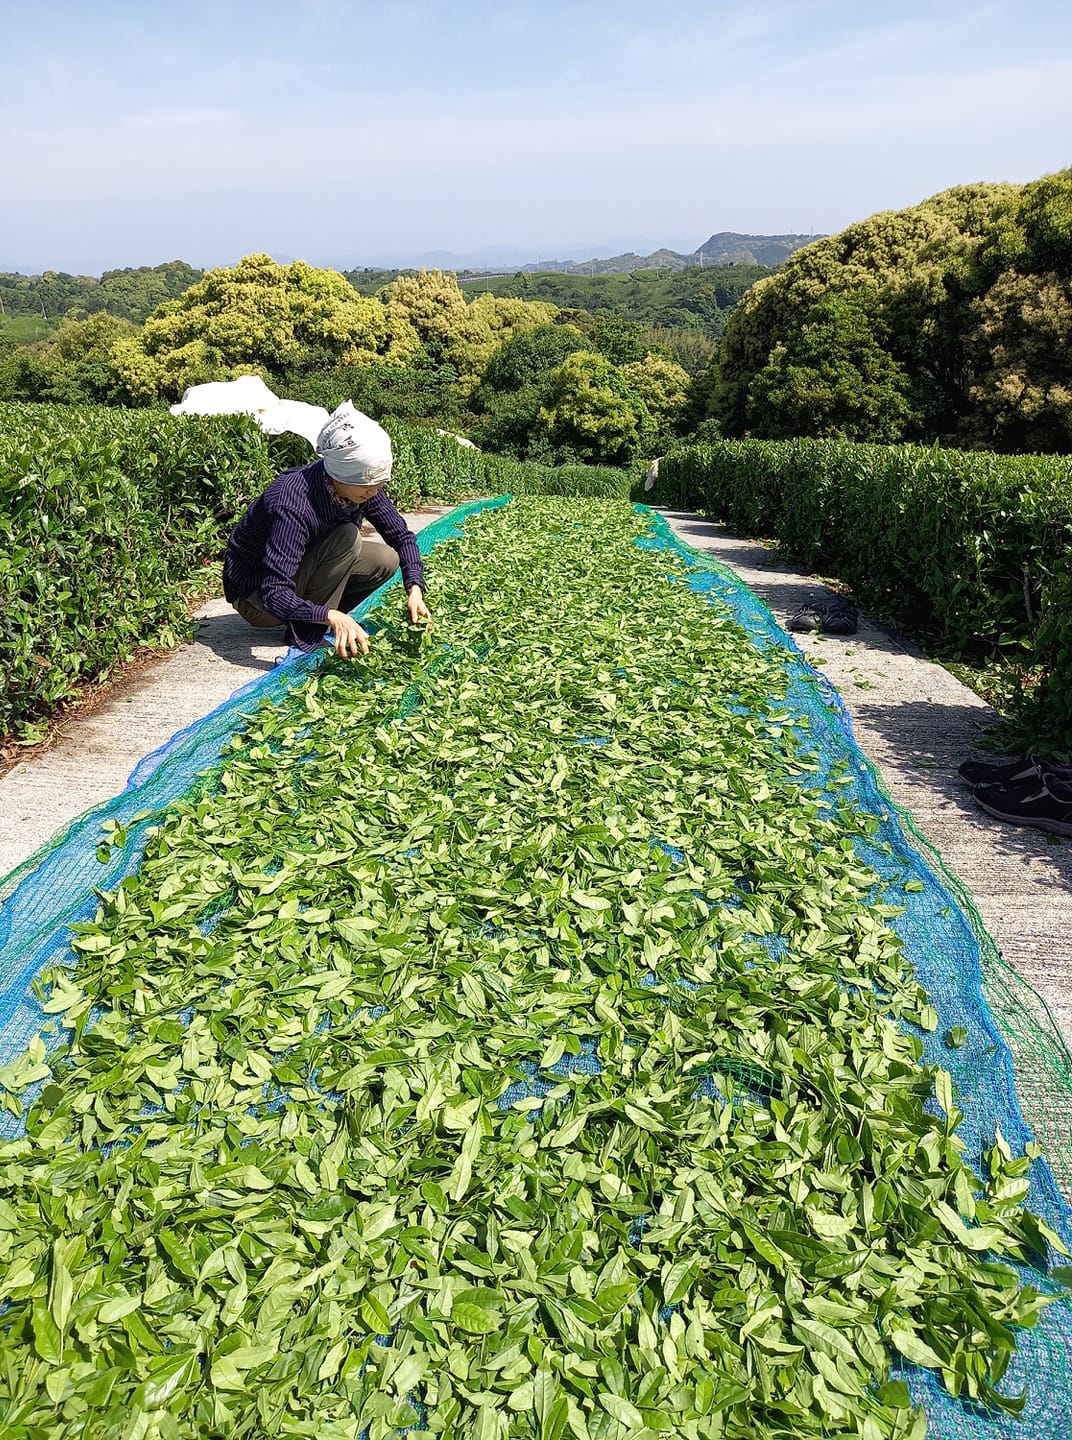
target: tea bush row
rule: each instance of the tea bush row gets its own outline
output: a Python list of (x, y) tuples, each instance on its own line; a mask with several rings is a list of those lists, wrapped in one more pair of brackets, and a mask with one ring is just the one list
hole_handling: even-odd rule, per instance
[(697, 508), (742, 534), (774, 538), (797, 563), (842, 579), (861, 601), (947, 655), (1018, 656), (1035, 683), (1025, 692), (1025, 718), (1038, 733), (1072, 745), (1072, 463), (1066, 456), (1010, 455), (911, 446), (877, 446), (818, 440), (767, 441), (721, 441), (672, 453), (662, 462), (655, 497), (661, 503)]
[(31, 740), (41, 734), (41, 723), (82, 682), (102, 677), (141, 646), (173, 643), (187, 630), (185, 583), (219, 551), (220, 539), (242, 498), (270, 479), (267, 446), (251, 421), (235, 417), (179, 421), (168, 415), (84, 407), (5, 405), (0, 410), (0, 734)]

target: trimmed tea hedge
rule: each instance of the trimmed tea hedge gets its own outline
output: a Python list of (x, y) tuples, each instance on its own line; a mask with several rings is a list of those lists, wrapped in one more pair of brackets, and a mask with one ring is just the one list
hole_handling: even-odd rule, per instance
[(270, 479), (268, 455), (262, 436), (250, 421), (236, 417), (178, 420), (168, 415), (84, 407), (0, 405), (0, 732), (32, 741), (40, 732), (41, 722), (83, 681), (100, 678), (142, 645), (174, 643), (188, 628), (182, 584), (219, 551), (220, 538), (241, 500)]
[(1029, 669), (1042, 671), (1041, 683), (1030, 692), (1030, 720), (1039, 732), (1072, 745), (1072, 463), (1067, 456), (1012, 456), (909, 446), (887, 447), (814, 440), (779, 441), (727, 441), (673, 452), (662, 462), (654, 497), (658, 503), (697, 508), (741, 533), (773, 538), (799, 563), (840, 577), (860, 599), (945, 653), (981, 655), (1020, 650)]
[[(198, 568), (220, 557), (225, 539), (243, 505), (281, 470), (313, 458), (306, 442), (289, 435), (268, 441), (247, 417), (173, 417), (163, 412), (68, 406), (2, 404), (0, 416), (0, 734), (31, 742), (42, 734), (46, 720), (80, 683), (101, 678), (142, 646), (172, 644), (190, 632), (185, 593)], [(555, 470), (485, 455), (447, 436), (391, 422), (396, 461), (391, 493), (402, 510), (429, 498), (449, 502), (474, 495), (506, 492), (628, 497), (632, 477), (623, 471), (575, 466)]]
[(395, 503), (403, 511), (425, 500), (453, 501), (480, 495), (511, 493), (584, 498), (629, 498), (636, 479), (629, 471), (607, 467), (576, 465), (551, 467), (486, 453), (463, 445), (451, 437), (388, 419), (384, 424), (391, 436), (395, 460), (390, 490)]
[[(461, 444), (454, 437), (392, 419), (383, 422), (392, 439), (394, 465), (389, 491), (398, 509), (409, 510), (426, 501), (453, 502), (478, 496), (507, 493), (582, 498), (631, 498), (639, 477), (624, 469), (577, 464), (554, 467), (492, 454)], [(298, 436), (286, 435), (268, 440), (274, 473), (312, 459), (308, 444)]]

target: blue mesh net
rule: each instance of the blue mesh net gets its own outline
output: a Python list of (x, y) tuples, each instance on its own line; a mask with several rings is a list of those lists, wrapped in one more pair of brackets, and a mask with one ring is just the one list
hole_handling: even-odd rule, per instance
[[(136, 868), (145, 847), (147, 833), (167, 805), (190, 790), (216, 764), (235, 731), (260, 704), (274, 702), (313, 673), (331, 652), (326, 650), (306, 654), (292, 648), (283, 663), (243, 687), (212, 712), (180, 732), (137, 764), (123, 793), (84, 813), (0, 883), (0, 1065), (21, 1052), (47, 1021), (33, 990), (33, 979), (50, 965), (71, 959), (67, 926), (93, 916), (97, 890), (113, 889)], [(459, 532), (468, 515), (507, 504), (508, 496), (463, 505), (418, 532), (417, 543), (423, 555)], [(103, 825), (110, 821), (123, 828), (125, 836), (106, 859), (97, 860)], [(353, 614), (362, 619), (396, 580), (367, 598)], [(0, 1117), (0, 1135), (17, 1133), (19, 1121), (10, 1115)]]
[[(678, 541), (663, 518), (655, 516), (653, 536), (639, 543), (655, 550), (675, 550), (689, 561), (689, 587), (730, 611), (758, 648), (779, 652), (790, 682), (786, 704), (791, 719), (806, 720), (819, 768), (806, 783), (828, 790), (836, 774), (838, 794), (881, 822), (871, 840), (857, 840), (859, 855), (876, 873), (899, 888), (903, 913), (892, 921), (940, 1018), (936, 1031), (922, 1035), (925, 1062), (944, 1066), (958, 1088), (965, 1116), (960, 1132), (976, 1169), (997, 1125), (1016, 1153), (1034, 1137), (1018, 1096), (1012, 1051), (982, 988), (984, 948), (992, 948), (969, 902), (883, 790), (876, 773), (857, 747), (850, 718), (834, 686), (808, 662), (763, 603), (727, 568)], [(1072, 1432), (1072, 1307), (1064, 1303), (1048, 1307), (1036, 1329), (1020, 1332), (1018, 1352), (1007, 1373), (1007, 1390), (1017, 1392), (1030, 1381), (1030, 1410), (1021, 1418), (1002, 1417), (952, 1398), (932, 1372), (904, 1366), (913, 1394), (927, 1407), (930, 1436), (948, 1440), (1021, 1436), (1037, 1440), (1069, 1440)], [(1032, 1167), (1029, 1205), (1072, 1246), (1072, 1210), (1060, 1192), (1051, 1165), (1039, 1159)], [(1040, 1030), (1020, 1057), (1020, 1076), (1060, 1042)], [(1067, 1140), (1062, 1133), (1045, 1136), (1050, 1149), (1066, 1144), (1053, 1158), (1067, 1174)], [(962, 1046), (950, 1050), (942, 1039), (952, 1027), (962, 1027), (968, 1035)], [(1004, 975), (997, 1005), (1014, 987), (1012, 978)], [(1040, 1288), (1047, 1288), (1044, 1276), (1031, 1276)], [(1058, 1099), (1067, 1108), (1067, 1093)]]
[[(775, 653), (787, 674), (786, 724), (798, 726), (818, 761), (818, 770), (801, 781), (839, 802), (846, 796), (880, 822), (872, 838), (857, 841), (861, 858), (887, 883), (899, 888), (903, 912), (893, 921), (941, 1019), (936, 1031), (923, 1037), (927, 1062), (942, 1064), (958, 1086), (965, 1115), (961, 1134), (977, 1166), (998, 1125), (1015, 1152), (1040, 1132), (1062, 1177), (1069, 1174), (1067, 1130), (1067, 1075), (1052, 1043), (1036, 1023), (1037, 1007), (995, 963), (994, 951), (968, 901), (889, 799), (855, 743), (849, 718), (834, 688), (809, 665), (763, 604), (728, 570), (677, 541), (662, 518), (655, 516), (651, 535), (639, 543), (656, 553), (673, 552), (687, 560), (689, 586), (715, 606), (727, 608), (758, 649)], [(230, 737), (257, 705), (275, 702), (322, 663), (324, 656), (291, 653), (286, 663), (239, 691), (226, 703), (140, 763), (123, 794), (87, 813), (0, 884), (0, 1061), (20, 1053), (48, 1022), (34, 993), (33, 980), (46, 966), (69, 959), (68, 925), (93, 914), (97, 889), (109, 889), (137, 868), (149, 830), (168, 803), (208, 783)], [(1030, 1379), (1030, 1411), (1019, 1421), (954, 1400), (931, 1373), (905, 1365), (903, 1374), (928, 1411), (930, 1435), (946, 1440), (1021, 1436), (1039, 1440), (1067, 1440), (1072, 1434), (1072, 1309), (1063, 1303), (1046, 1308), (1036, 1329), (1023, 1332), (1004, 1388), (1015, 1392)], [(1072, 1245), (1072, 1217), (1050, 1165), (1040, 1159), (1032, 1165), (1029, 1204)], [(503, 497), (462, 507), (421, 533), (418, 542), (424, 553), (456, 533), (469, 514), (509, 502)], [(123, 840), (102, 863), (97, 857), (103, 821), (123, 826)], [(757, 953), (777, 959), (785, 942), (778, 935), (756, 935)], [(593, 1052), (560, 1060), (561, 1075), (599, 1065)], [(734, 1081), (763, 1093), (767, 1078), (754, 1066), (753, 1073), (733, 1072)], [(534, 1075), (503, 1098), (545, 1090), (547, 1082)], [(942, 1038), (953, 1025), (967, 1032), (964, 1045), (949, 1050)], [(9, 1115), (0, 1119), (0, 1133), (16, 1134), (21, 1122)], [(1017, 1080), (1030, 1099), (1030, 1126), (1017, 1091)], [(577, 742), (600, 746), (609, 737), (592, 734)], [(985, 972), (1000, 1020), (984, 994)], [(379, 591), (356, 612), (360, 617), (378, 601)], [(1047, 1288), (1046, 1277), (1031, 1275), (1040, 1288)]]

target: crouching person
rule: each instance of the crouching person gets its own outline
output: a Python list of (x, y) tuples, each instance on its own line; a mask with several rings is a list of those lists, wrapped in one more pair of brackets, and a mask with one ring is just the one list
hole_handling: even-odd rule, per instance
[[(411, 621), (430, 619), (424, 596), (424, 569), (415, 538), (383, 488), (390, 476), (393, 458), (390, 438), (382, 427), (347, 401), (332, 414), (316, 441), (317, 461), (280, 474), (246, 510), (229, 537), (224, 567), (224, 594), (239, 614), (255, 627), (286, 626), (288, 642), (311, 652), (331, 629), (337, 654), (347, 658), (369, 651), (367, 634), (348, 612), (401, 569)], [(367, 519), (381, 540), (362, 538), (361, 525)]]

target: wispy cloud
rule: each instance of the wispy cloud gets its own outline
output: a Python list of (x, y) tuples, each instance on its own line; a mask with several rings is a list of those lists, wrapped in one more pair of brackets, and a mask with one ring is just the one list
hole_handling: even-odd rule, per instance
[(201, 108), (183, 109), (182, 108), (149, 110), (122, 117), (119, 128), (132, 131), (177, 132), (215, 130), (234, 119), (232, 112), (223, 109)]
[[(376, 7), (335, 0), (190, 0), (181, 34), (157, 7), (138, 7), (136, 23), (126, 0), (100, 0), (92, 18), (72, 7), (71, 27), (44, 48), (27, 20), (0, 54), (0, 126), (5, 136), (5, 184), (17, 201), (0, 214), (0, 249), (21, 259), (60, 234), (72, 246), (95, 230), (101, 247), (153, 243), (172, 256), (185, 232), (201, 245), (307, 252), (330, 245), (382, 246), (402, 234), (414, 250), (640, 231), (663, 237), (762, 223), (775, 230), (829, 229), (878, 208), (910, 203), (947, 184), (984, 178), (1028, 178), (1072, 159), (1061, 152), (1072, 129), (1072, 11), (1038, 1), (1034, 29), (1010, 0), (904, 0), (895, 14), (836, 0), (708, 0), (598, 0), (567, 8), (563, 0), (492, 9), (482, 0), (382, 0)], [(19, 65), (19, 46), (48, 60), (48, 104), (32, 65)], [(106, 263), (138, 263), (128, 249)], [(51, 263), (84, 264), (49, 250)]]
[(575, 99), (553, 111), (507, 91), (491, 92), (445, 108), (433, 98), (408, 95), (390, 112), (352, 101), (315, 116), (283, 114), (273, 120), (221, 108), (148, 110), (106, 127), (29, 127), (12, 135), (7, 164), (30, 191), (47, 188), (61, 166), (69, 185), (92, 187), (135, 180), (160, 192), (228, 186), (240, 175), (247, 182), (284, 185), (323, 175), (327, 184), (346, 181), (358, 202), (365, 198), (359, 186), (387, 178), (484, 171), (490, 179), (497, 168), (592, 170), (605, 158), (750, 154), (856, 141), (948, 143), (952, 136), (1024, 135), (1072, 121), (1072, 60), (1051, 60), (1028, 66), (997, 67), (948, 78), (926, 73), (899, 73), (878, 84), (860, 72), (846, 71), (839, 86), (814, 94), (805, 75), (773, 94), (742, 83), (706, 95), (686, 94), (651, 111), (624, 97), (609, 105), (605, 98)]

